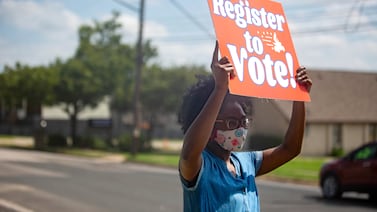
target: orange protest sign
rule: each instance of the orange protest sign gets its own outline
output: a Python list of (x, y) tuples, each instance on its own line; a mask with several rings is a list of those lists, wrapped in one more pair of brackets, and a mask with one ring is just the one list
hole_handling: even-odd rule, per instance
[(294, 79), (296, 71), (299, 66), (294, 47), (290, 34), (287, 21), (281, 4), (270, 0), (208, 0), (211, 15), (215, 29), (217, 39), (219, 43), (220, 53), (224, 56), (228, 56), (235, 68), (237, 76), (234, 80), (230, 80), (229, 89), (231, 93), (241, 95), (277, 99), (305, 101), (310, 101), (310, 97), (307, 91), (299, 86)]

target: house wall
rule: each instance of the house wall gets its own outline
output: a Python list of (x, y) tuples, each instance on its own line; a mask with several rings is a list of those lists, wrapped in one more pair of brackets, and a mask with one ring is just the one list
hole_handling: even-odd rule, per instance
[(330, 147), (329, 146), (329, 126), (325, 124), (308, 124), (305, 129), (305, 131), (302, 149), (301, 154), (303, 155), (307, 155), (311, 156), (316, 155), (323, 155), (329, 152)]
[[(87, 120), (78, 120), (77, 122), (76, 131), (77, 135), (82, 136), (100, 136), (104, 138), (111, 136), (111, 128), (98, 128), (89, 126), (89, 121)], [(68, 120), (51, 120), (51, 119), (46, 121), (47, 125), (45, 129), (44, 129), (46, 134), (57, 134), (65, 136), (70, 136), (70, 124)]]
[(364, 136), (366, 126), (363, 124), (344, 124), (343, 127), (343, 149), (345, 153), (349, 152), (354, 149), (366, 142), (364, 142), (365, 134)]
[[(333, 136), (334, 124), (322, 123), (324, 124), (308, 124), (305, 131), (304, 141), (301, 154), (309, 156), (322, 156), (331, 154), (331, 152), (334, 146), (334, 134)], [(368, 124), (342, 124), (342, 146), (344, 153), (347, 153), (363, 144), (368, 142)]]
[(275, 107), (273, 103), (267, 101), (262, 99), (258, 99), (253, 102), (254, 111), (252, 119), (252, 124), (250, 130), (250, 134), (253, 135), (257, 134), (262, 135), (266, 135), (280, 137), (284, 137), (286, 131), (288, 127), (288, 120), (286, 120), (280, 111)]

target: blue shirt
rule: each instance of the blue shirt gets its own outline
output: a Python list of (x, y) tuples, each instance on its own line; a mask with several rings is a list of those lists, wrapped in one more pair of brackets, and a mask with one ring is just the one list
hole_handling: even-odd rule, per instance
[(202, 211), (207, 212), (218, 211), (231, 212), (241, 212), (248, 211), (253, 212), (260, 211), (259, 199), (255, 181), (256, 174), (261, 164), (263, 156), (261, 151), (247, 152), (237, 152), (231, 153), (231, 161), (234, 165), (238, 176), (234, 176), (228, 169), (224, 161), (211, 153), (207, 151), (203, 151), (202, 156), (202, 165), (196, 182), (197, 183), (190, 187), (182, 180), (184, 200), (184, 212), (198, 212)]

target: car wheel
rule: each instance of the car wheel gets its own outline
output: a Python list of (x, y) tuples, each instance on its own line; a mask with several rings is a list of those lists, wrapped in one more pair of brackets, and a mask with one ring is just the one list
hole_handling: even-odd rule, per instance
[(369, 195), (369, 199), (368, 197), (369, 201), (370, 201), (374, 203), (377, 203), (377, 192), (370, 192)]
[(333, 175), (327, 175), (324, 179), (322, 185), (322, 194), (324, 198), (328, 199), (332, 199), (339, 198), (341, 195), (340, 185), (338, 179)]

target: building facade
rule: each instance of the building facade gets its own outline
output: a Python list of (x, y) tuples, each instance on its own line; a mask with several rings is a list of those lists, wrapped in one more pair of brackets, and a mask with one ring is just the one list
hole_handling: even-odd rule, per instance
[[(310, 75), (313, 81), (313, 86), (311, 92), (311, 102), (306, 103), (307, 107), (306, 119), (307, 123), (302, 151), (302, 155), (326, 155), (335, 154), (337, 151), (348, 152), (361, 145), (377, 139), (377, 74), (371, 73), (348, 72), (334, 71), (310, 71)], [(255, 129), (251, 132), (252, 134), (273, 135), (278, 138), (283, 139), (286, 130), (288, 126), (291, 112), (291, 101), (265, 100), (257, 99), (254, 101), (255, 125)]]

